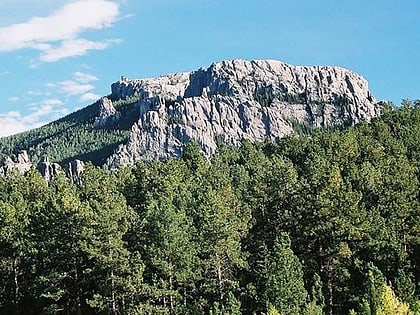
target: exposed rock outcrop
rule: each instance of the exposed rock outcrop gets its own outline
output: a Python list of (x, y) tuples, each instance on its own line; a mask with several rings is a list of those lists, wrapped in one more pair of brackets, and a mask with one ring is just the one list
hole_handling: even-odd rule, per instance
[(33, 165), (28, 156), (27, 151), (23, 150), (20, 150), (14, 158), (10, 157), (5, 158), (4, 162), (3, 163), (0, 167), (0, 175), (6, 176), (13, 172), (13, 170), (15, 170), (23, 174), (28, 172), (31, 168)]
[[(16, 156), (10, 157), (6, 157), (2, 164), (0, 166), (0, 176), (6, 176), (10, 175), (15, 171), (25, 175), (33, 166), (26, 151), (22, 149)], [(43, 178), (48, 182), (52, 180), (53, 178), (59, 176), (63, 172), (63, 168), (57, 163), (50, 162), (48, 157), (46, 156), (41, 159), (36, 168), (40, 173)], [(81, 161), (76, 159), (68, 163), (65, 169), (65, 173), (68, 178), (73, 181), (77, 183), (81, 183), (81, 177), (84, 170), (84, 163)]]
[(39, 163), (37, 167), (41, 174), (47, 182), (48, 182), (55, 177), (59, 176), (60, 172), (62, 172), (63, 171), (61, 167), (58, 163), (51, 163), (48, 158), (49, 157), (44, 157)]
[(380, 108), (369, 90), (367, 81), (359, 75), (343, 68), (317, 66), (311, 67), (293, 66), (278, 61), (264, 60), (251, 61), (233, 60), (213, 64), (208, 68), (189, 73), (172, 74), (151, 79), (131, 80), (125, 78), (113, 84), (111, 98), (115, 100), (138, 96), (137, 109), (138, 121), (132, 126), (129, 141), (120, 147), (108, 160), (108, 165), (112, 168), (124, 164), (131, 164), (140, 159), (163, 158), (181, 155), (185, 143), (192, 139), (200, 145), (204, 154), (209, 158), (215, 151), (219, 140), (231, 145), (238, 145), (243, 139), (262, 140), (267, 137), (275, 139), (291, 133), (296, 125), (307, 125), (315, 127), (325, 127), (333, 125), (351, 125), (363, 120), (368, 120), (380, 114)]
[(76, 183), (81, 183), (81, 177), (85, 167), (83, 161), (76, 159), (68, 163), (65, 169), (66, 173), (66, 176), (71, 180)]
[(113, 105), (111, 100), (106, 97), (102, 97), (98, 102), (99, 102), (99, 115), (95, 118), (94, 125), (96, 127), (102, 127), (108, 124), (118, 120), (120, 116), (120, 113), (116, 111), (116, 110)]
[[(206, 69), (183, 73), (165, 75), (157, 78), (133, 80), (123, 77), (111, 86), (111, 95), (102, 98), (97, 102), (58, 121), (56, 126), (61, 126), (60, 133), (54, 134), (49, 130), (45, 130), (48, 139), (41, 139), (39, 144), (35, 144), (28, 150), (38, 150), (45, 147), (45, 153), (54, 145), (54, 141), (46, 141), (58, 135), (61, 144), (81, 130), (87, 133), (73, 139), (80, 142), (80, 152), (74, 155), (63, 156), (63, 162), (77, 156), (84, 159), (96, 159), (97, 165), (105, 162), (110, 169), (123, 165), (132, 164), (138, 160), (181, 156), (186, 143), (191, 140), (197, 142), (208, 159), (214, 154), (219, 143), (223, 142), (229, 145), (238, 145), (244, 140), (259, 141), (269, 138), (275, 140), (299, 129), (349, 125), (380, 115), (382, 105), (377, 103), (369, 90), (367, 81), (357, 73), (338, 67), (315, 66), (311, 67), (293, 66), (278, 61), (266, 60), (249, 61), (233, 60), (215, 63)], [(25, 173), (33, 166), (25, 152), (21, 152), (13, 158), (6, 159), (0, 170), (0, 174), (7, 175), (13, 168)], [(78, 183), (83, 167), (82, 161), (74, 161), (65, 168), (68, 176)], [(57, 173), (58, 167), (47, 160), (39, 164), (42, 173), (48, 180)]]

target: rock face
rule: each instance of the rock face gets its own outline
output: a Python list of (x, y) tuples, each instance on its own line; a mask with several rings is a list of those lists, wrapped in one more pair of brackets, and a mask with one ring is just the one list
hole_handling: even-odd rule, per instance
[[(33, 164), (30, 160), (28, 156), (27, 151), (22, 150), (12, 159), (11, 157), (7, 157), (0, 166), (0, 176), (8, 176), (16, 171), (22, 174), (26, 174), (33, 166)], [(59, 176), (63, 172), (63, 168), (57, 163), (50, 162), (48, 157), (46, 156), (41, 159), (36, 168), (41, 174), (44, 179), (49, 182), (55, 177)], [(82, 174), (84, 170), (84, 163), (77, 159), (70, 162), (66, 165), (65, 172), (67, 177), (74, 182), (80, 183)]]
[(33, 164), (31, 162), (28, 156), (27, 151), (23, 150), (18, 152), (15, 158), (13, 160), (11, 157), (7, 157), (4, 161), (2, 165), (0, 167), (0, 175), (6, 176), (13, 172), (13, 170), (16, 170), (21, 173), (27, 173), (31, 168)]
[[(167, 75), (152, 79), (132, 80), (124, 78), (112, 85), (111, 99), (118, 100), (136, 97), (137, 122), (132, 126), (129, 141), (120, 147), (108, 160), (108, 165), (112, 168), (124, 164), (131, 164), (140, 159), (163, 158), (181, 155), (185, 143), (192, 139), (200, 145), (204, 154), (209, 157), (215, 152), (219, 140), (231, 145), (237, 145), (244, 139), (255, 141), (268, 137), (276, 139), (292, 132), (297, 125), (306, 125), (316, 127), (325, 127), (333, 125), (351, 125), (363, 120), (368, 120), (380, 114), (380, 108), (369, 90), (367, 81), (359, 75), (343, 68), (319, 66), (310, 67), (294, 66), (277, 61), (267, 60), (248, 61), (240, 60), (232, 60), (213, 64), (207, 69), (200, 69), (194, 72)], [(111, 111), (109, 115), (115, 117), (116, 113)]]
[(40, 162), (37, 167), (41, 174), (47, 182), (48, 182), (55, 177), (57, 177), (62, 171), (62, 169), (60, 165), (56, 163), (51, 163), (48, 158), (49, 157), (44, 157)]
[(81, 177), (84, 170), (85, 169), (83, 161), (77, 159), (70, 162), (69, 162), (65, 169), (66, 173), (66, 177), (76, 183), (81, 183)]
[(104, 97), (99, 100), (99, 115), (95, 118), (94, 125), (96, 127), (103, 127), (109, 123), (111, 123), (114, 121), (118, 120), (120, 116), (120, 113), (116, 111), (116, 110), (113, 105), (111, 100), (106, 97)]

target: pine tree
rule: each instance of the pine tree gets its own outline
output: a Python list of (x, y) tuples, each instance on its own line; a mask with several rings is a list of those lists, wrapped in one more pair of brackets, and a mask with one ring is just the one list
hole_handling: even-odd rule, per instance
[[(136, 193), (143, 196), (141, 203), (136, 205), (139, 210), (138, 223), (133, 231), (133, 237), (138, 240), (137, 245), (132, 244), (141, 252), (146, 265), (144, 276), (150, 288), (151, 295), (147, 297), (150, 301), (154, 300), (157, 308), (162, 307), (172, 313), (186, 307), (186, 303), (190, 303), (190, 291), (194, 286), (194, 281), (197, 277), (196, 256), (197, 249), (192, 237), (194, 228), (191, 219), (187, 217), (186, 212), (189, 202), (189, 186), (188, 173), (185, 163), (181, 161), (169, 160), (159, 164), (152, 163), (144, 170), (148, 175), (143, 177), (136, 169), (136, 181), (133, 185), (140, 188)], [(142, 189), (147, 186), (147, 190)]]
[(198, 254), (201, 259), (201, 267), (203, 271), (204, 280), (201, 289), (207, 300), (218, 302), (221, 307), (225, 307), (228, 292), (234, 293), (238, 285), (237, 273), (244, 269), (246, 265), (246, 254), (242, 251), (241, 242), (248, 230), (249, 213), (247, 207), (242, 207), (232, 188), (228, 177), (215, 166), (211, 166), (207, 171), (195, 177), (193, 189), (194, 205), (190, 210), (190, 214), (193, 220), (197, 233), (196, 237), (198, 248)]
[(272, 255), (267, 260), (267, 268), (268, 276), (265, 293), (267, 305), (273, 305), (281, 314), (288, 315), (297, 315), (301, 313), (306, 303), (307, 293), (304, 286), (302, 267), (298, 259), (290, 248), (291, 244), (289, 236), (285, 233), (281, 233), (276, 240)]
[(358, 315), (409, 315), (413, 314), (410, 310), (408, 304), (400, 301), (390, 286), (386, 284), (386, 280), (380, 270), (372, 264), (370, 263), (367, 270), (366, 293), (361, 305), (360, 304)]
[(100, 311), (107, 311), (112, 314), (116, 314), (127, 311), (138, 306), (139, 295), (141, 295), (143, 265), (138, 254), (134, 252), (129, 252), (127, 244), (124, 238), (134, 221), (136, 215), (132, 209), (127, 206), (125, 199), (119, 191), (113, 175), (92, 167), (88, 167), (83, 174), (81, 190), (81, 199), (88, 212), (87, 217), (90, 224), (83, 229), (82, 249), (87, 255), (92, 265), (89, 275), (96, 286), (92, 290), (89, 305)]
[(88, 223), (86, 219), (87, 214), (82, 207), (76, 187), (65, 178), (60, 177), (49, 184), (47, 197), (35, 208), (32, 218), (31, 230), (36, 248), (35, 262), (39, 269), (35, 283), (40, 296), (38, 298), (44, 301), (44, 312), (55, 312), (59, 310), (63, 310), (77, 314), (81, 314), (86, 306), (85, 301), (85, 294), (88, 289), (85, 285), (87, 280), (82, 277), (87, 260), (81, 248), (82, 230)]

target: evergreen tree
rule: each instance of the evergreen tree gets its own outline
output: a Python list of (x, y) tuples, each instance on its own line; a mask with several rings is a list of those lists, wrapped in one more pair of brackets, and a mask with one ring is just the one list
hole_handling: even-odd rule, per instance
[(90, 276), (95, 285), (91, 292), (91, 297), (88, 301), (89, 305), (98, 310), (116, 314), (136, 308), (141, 294), (143, 265), (137, 252), (130, 252), (124, 238), (133, 223), (136, 215), (131, 208), (127, 206), (125, 199), (118, 190), (115, 181), (115, 177), (101, 170), (88, 167), (83, 174), (81, 190), (81, 199), (88, 212), (87, 219), (90, 224), (83, 229), (82, 249), (87, 255), (91, 264)]
[(242, 207), (240, 203), (232, 189), (229, 179), (213, 165), (208, 171), (196, 177), (194, 181), (193, 191), (195, 201), (190, 214), (193, 220), (197, 233), (196, 237), (199, 249), (198, 254), (200, 258), (205, 282), (201, 285), (201, 290), (208, 300), (218, 302), (221, 307), (226, 307), (226, 299), (229, 292), (235, 293), (239, 282), (236, 276), (246, 265), (246, 256), (241, 247), (241, 241), (247, 232), (249, 217), (248, 208)]
[(133, 185), (137, 187), (147, 187), (147, 190), (137, 192), (143, 195), (142, 205), (136, 205), (139, 210), (138, 223), (133, 231), (133, 235), (138, 241), (136, 246), (141, 253), (146, 264), (144, 275), (152, 295), (148, 297), (151, 304), (155, 304), (157, 308), (162, 307), (173, 313), (185, 312), (186, 305), (191, 302), (191, 292), (194, 288), (194, 281), (198, 278), (196, 263), (197, 258), (196, 254), (197, 250), (192, 238), (194, 228), (191, 219), (187, 217), (186, 210), (189, 204), (189, 183), (188, 174), (185, 163), (181, 161), (169, 160), (160, 164), (152, 163), (147, 166), (147, 176), (142, 176), (140, 165), (136, 172), (136, 180), (141, 181)]
[(31, 222), (31, 232), (36, 248), (36, 253), (34, 260), (39, 268), (35, 282), (39, 297), (44, 302), (43, 311), (53, 313), (62, 310), (76, 314), (82, 314), (86, 309), (85, 300), (88, 294), (87, 279), (83, 277), (88, 259), (81, 249), (82, 230), (88, 223), (86, 218), (87, 214), (80, 201), (77, 188), (66, 179), (61, 176), (49, 184), (47, 197), (35, 207)]
[(289, 236), (285, 233), (281, 233), (276, 240), (274, 250), (272, 254), (267, 260), (267, 264), (268, 276), (265, 294), (267, 305), (273, 305), (281, 314), (288, 315), (296, 315), (301, 314), (306, 304), (307, 292), (304, 286), (302, 267), (298, 259), (290, 248), (291, 244)]
[(0, 176), (0, 280), (0, 309), (1, 313), (21, 314), (25, 308), (25, 295), (30, 284), (28, 259), (31, 251), (28, 231), (30, 212), (23, 193), (28, 187), (25, 179), (20, 174), (16, 174), (7, 180)]
[(373, 264), (369, 264), (368, 266), (366, 286), (366, 293), (359, 308), (359, 312), (356, 314), (363, 315), (410, 315), (415, 313), (410, 311), (408, 304), (401, 301), (395, 294), (391, 287), (386, 284), (386, 280), (381, 272)]

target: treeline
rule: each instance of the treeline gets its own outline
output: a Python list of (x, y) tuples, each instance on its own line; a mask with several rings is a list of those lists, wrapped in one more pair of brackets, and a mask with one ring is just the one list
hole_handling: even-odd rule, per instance
[(46, 155), (52, 161), (63, 164), (75, 159), (88, 160), (96, 165), (100, 165), (104, 164), (107, 157), (121, 144), (128, 140), (129, 131), (118, 126), (100, 127), (94, 127), (94, 121), (98, 113), (99, 102), (95, 103), (58, 120), (33, 130), (23, 132), (19, 134), (0, 138), (0, 162), (5, 158), (11, 156), (21, 149), (25, 149), (28, 153), (30, 159), (36, 163)]
[(205, 160), (194, 143), (189, 143), (181, 160), (169, 159), (162, 161), (138, 162), (135, 166), (112, 173), (91, 166), (85, 171), (80, 186), (58, 177), (47, 184), (36, 171), (0, 179), (0, 314), (210, 314), (214, 315), (265, 314), (303, 315), (334, 314), (372, 315), (419, 314), (420, 215), (420, 106), (406, 101), (401, 109), (389, 111), (380, 118), (343, 131), (318, 131), (307, 137), (289, 136), (278, 141), (253, 144), (245, 141), (240, 148), (221, 147), (210, 163)]

